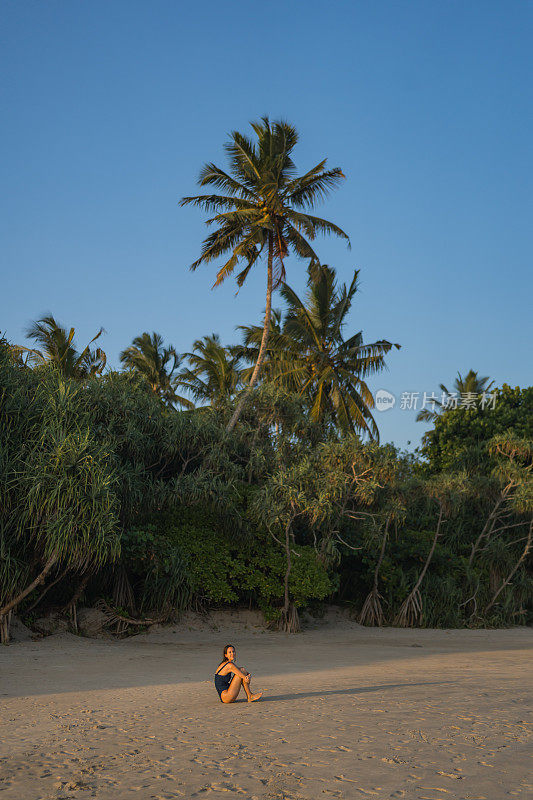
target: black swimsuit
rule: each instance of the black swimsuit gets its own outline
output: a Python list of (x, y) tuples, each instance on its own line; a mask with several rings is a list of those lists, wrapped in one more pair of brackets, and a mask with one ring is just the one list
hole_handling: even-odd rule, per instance
[(221, 668), (225, 666), (229, 662), (225, 662), (216, 671), (214, 680), (215, 682), (215, 687), (219, 695), (221, 702), (223, 702), (221, 696), (222, 691), (224, 691), (228, 689), (232, 679), (234, 673), (230, 672), (225, 675), (219, 675), (218, 673)]

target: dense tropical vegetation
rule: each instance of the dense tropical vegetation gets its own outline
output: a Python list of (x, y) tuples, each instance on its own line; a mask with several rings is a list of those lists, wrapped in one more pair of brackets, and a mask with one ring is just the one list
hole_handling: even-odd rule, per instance
[[(343, 177), (339, 169), (326, 171), (324, 161), (300, 178), (290, 156), (298, 138), (292, 126), (263, 120), (254, 127), (257, 143), (235, 132), (227, 148), (231, 168), (229, 174), (210, 164), (202, 172), (201, 181), (227, 193), (184, 199), (215, 213), (216, 231), (206, 240), (198, 263), (230, 254), (218, 274), (219, 283), (242, 261), (239, 284), (265, 251), (267, 260), (267, 297), (264, 323), (237, 326), (241, 340), (225, 347), (215, 333), (194, 341), (190, 352), (179, 353), (156, 333), (141, 332), (120, 354), (121, 371), (109, 369), (102, 348), (90, 349), (103, 330), (81, 351), (76, 348), (74, 328), (63, 328), (50, 313), (30, 326), (27, 333), (33, 348), (0, 339), (0, 639), (7, 643), (14, 613), (29, 624), (52, 609), (77, 630), (77, 606), (98, 605), (115, 631), (138, 630), (141, 625), (170, 619), (185, 608), (204, 609), (225, 604), (259, 607), (270, 622), (289, 632), (298, 629), (301, 608), (318, 613), (324, 601), (346, 605), (363, 625), (470, 627), (525, 624), (533, 620), (531, 561), (533, 527), (533, 388), (494, 387), (472, 370), (455, 382), (456, 395), (491, 391), (490, 403), (448, 403), (449, 391), (424, 420), (432, 425), (414, 455), (380, 442), (368, 378), (385, 369), (385, 357), (401, 346), (384, 338), (367, 344), (348, 316), (358, 292), (359, 269), (347, 285), (338, 282), (335, 268), (321, 264), (310, 243), (319, 231), (345, 235), (338, 227), (307, 213)], [(307, 262), (307, 293), (301, 298), (285, 280), (284, 261), (290, 249)], [(272, 293), (277, 285), (284, 308), (272, 310)]]
[[(250, 327), (243, 330), (243, 345), (224, 348), (214, 336), (196, 343), (188, 370), (179, 371), (179, 387), (199, 399), (200, 407), (181, 410), (155, 389), (145, 368), (69, 377), (53, 359), (33, 365), (20, 361), (20, 348), (0, 343), (1, 528), (0, 613), (2, 640), (7, 641), (11, 616), (15, 611), (27, 621), (51, 608), (66, 615), (75, 629), (77, 604), (101, 604), (120, 632), (141, 622), (167, 619), (181, 609), (226, 604), (253, 604), (286, 630), (298, 629), (298, 610), (328, 600), (348, 605), (362, 624), (437, 625), (516, 625), (530, 621), (533, 583), (528, 568), (533, 516), (532, 389), (497, 388), (495, 409), (449, 409), (440, 414), (426, 444), (415, 456), (378, 442), (363, 417), (352, 416), (353, 431), (345, 427), (333, 402), (314, 415), (316, 385), (299, 381), (308, 351), (308, 373), (313, 374), (316, 353), (295, 337), (295, 346), (276, 350), (277, 337), (287, 338), (295, 294), (287, 291), (287, 315), (278, 314), (262, 381), (256, 386), (237, 426), (228, 434), (226, 426), (249, 367)], [(349, 355), (356, 360), (358, 344)]]

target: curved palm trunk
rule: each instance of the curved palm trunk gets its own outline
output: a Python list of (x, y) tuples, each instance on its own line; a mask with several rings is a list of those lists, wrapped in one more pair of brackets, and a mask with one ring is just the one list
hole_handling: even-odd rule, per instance
[(442, 521), (443, 511), (441, 506), (439, 513), (439, 516), (437, 526), (430, 550), (423, 568), (413, 589), (412, 593), (417, 592), (424, 578), (428, 568), (434, 552), (436, 544), (440, 534), (440, 529)]
[(498, 597), (503, 590), (510, 582), (516, 572), (527, 556), (530, 550), (533, 536), (533, 519), (532, 519), (529, 526), (529, 530), (525, 547), (520, 557), (511, 572), (498, 589), (493, 596), (491, 600), (484, 610), (484, 614), (485, 616), (494, 605)]
[(12, 610), (18, 606), (22, 600), (32, 592), (35, 588), (43, 583), (57, 561), (57, 557), (55, 554), (49, 558), (40, 574), (21, 592), (17, 596), (0, 608), (0, 640), (2, 644), (9, 642), (9, 624)]
[(68, 611), (70, 615), (73, 630), (78, 634), (77, 613), (77, 604), (79, 599), (83, 593), (90, 579), (91, 575), (90, 573), (86, 573), (83, 577), (70, 601), (62, 608), (64, 612)]
[(413, 627), (421, 623), (423, 610), (421, 596), (419, 590), (433, 556), (437, 541), (439, 537), (443, 514), (443, 509), (441, 504), (440, 508), (437, 526), (430, 550), (423, 568), (414, 587), (402, 605), (395, 619), (395, 624), (404, 627)]
[(485, 537), (490, 538), (492, 532), (498, 520), (498, 518), (502, 512), (500, 508), (507, 497), (515, 482), (511, 481), (501, 492), (497, 499), (493, 508), (487, 519), (483, 528), (476, 541), (473, 543), (468, 565), (472, 566), (475, 555), (479, 548), (482, 541)]
[(286, 570), (284, 578), (284, 605), (281, 611), (280, 622), (280, 629), (288, 633), (297, 633), (300, 627), (297, 609), (290, 601), (289, 584), (289, 580), (292, 564), (290, 546), (290, 540), (291, 518), (286, 522), (285, 531)]
[(60, 581), (66, 575), (70, 568), (68, 567), (60, 573), (56, 578), (47, 585), (39, 596), (29, 608), (25, 609), (25, 614), (27, 614), (39, 605), (43, 599), (50, 589)]
[(287, 563), (287, 567), (284, 579), (284, 609), (283, 609), (285, 617), (288, 617), (289, 607), (289, 579), (291, 568), (290, 539), (290, 521), (286, 524), (285, 535), (285, 546)]
[(262, 339), (258, 356), (249, 384), (243, 392), (239, 400), (232, 416), (226, 428), (226, 432), (231, 432), (239, 418), (258, 377), (266, 354), (266, 350), (270, 331), (271, 317), (271, 311), (273, 284), (273, 245), (272, 236), (269, 236), (268, 250), (267, 281), (266, 309)]

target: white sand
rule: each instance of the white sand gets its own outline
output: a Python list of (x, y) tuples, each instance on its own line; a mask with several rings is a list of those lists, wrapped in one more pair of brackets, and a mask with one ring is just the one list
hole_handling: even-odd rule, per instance
[[(531, 733), (530, 693), (533, 632), (525, 628), (502, 631), (450, 631), (367, 629), (344, 623), (289, 636), (226, 624), (224, 630), (189, 630), (187, 624), (119, 641), (88, 640), (68, 634), (0, 648), (0, 800), (107, 799), (235, 798), (268, 800), (315, 800), (331, 798), (402, 798), (419, 800), (533, 798), (532, 763), (527, 759)], [(265, 689), (265, 698), (257, 703), (220, 704), (211, 677), (227, 640), (237, 646), (237, 663), (254, 673), (253, 689)]]

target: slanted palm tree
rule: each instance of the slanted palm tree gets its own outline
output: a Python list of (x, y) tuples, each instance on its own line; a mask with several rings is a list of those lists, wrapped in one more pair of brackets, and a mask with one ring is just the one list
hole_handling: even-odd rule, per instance
[(194, 407), (192, 402), (176, 393), (176, 389), (179, 383), (179, 378), (177, 372), (182, 360), (173, 346), (163, 347), (163, 337), (155, 332), (150, 335), (147, 331), (134, 338), (131, 345), (120, 353), (120, 361), (130, 370), (141, 375), (147, 380), (155, 394), (169, 407), (175, 404), (188, 408)]
[(272, 122), (265, 115), (259, 123), (251, 123), (257, 142), (236, 131), (232, 132), (225, 147), (230, 163), (229, 173), (209, 162), (201, 171), (199, 179), (200, 186), (213, 186), (226, 194), (208, 194), (182, 198), (181, 205), (193, 204), (214, 215), (206, 224), (216, 224), (217, 228), (203, 242), (200, 258), (190, 266), (194, 270), (202, 263), (228, 257), (218, 270), (214, 286), (221, 284), (239, 264), (244, 267), (237, 276), (237, 285), (242, 286), (251, 268), (261, 256), (266, 254), (267, 278), (266, 305), (262, 338), (256, 363), (246, 390), (242, 393), (227, 427), (228, 431), (232, 430), (259, 375), (266, 350), (270, 328), (272, 293), (285, 278), (285, 260), (290, 252), (304, 260), (319, 260), (310, 243), (318, 233), (334, 234), (349, 241), (347, 234), (334, 224), (309, 213), (344, 177), (340, 168), (325, 170), (326, 158), (302, 176), (298, 176), (291, 156), (298, 139), (297, 130), (291, 125), (281, 120)]
[[(326, 265), (311, 264), (309, 268), (308, 293), (304, 301), (285, 283), (280, 292), (288, 307), (281, 330), (275, 332), (268, 354), (269, 373), (273, 379), (298, 392), (307, 399), (312, 420), (323, 422), (331, 418), (342, 433), (367, 432), (371, 438), (379, 440), (379, 432), (370, 410), (374, 405), (373, 397), (364, 379), (385, 368), (384, 356), (393, 347), (400, 349), (400, 345), (384, 340), (364, 345), (362, 331), (344, 340), (343, 331), (358, 285), (359, 270), (355, 270), (350, 286), (337, 287), (335, 269)], [(252, 327), (243, 328), (245, 349), (250, 360), (254, 357), (254, 349), (259, 341), (260, 329)]]
[[(454, 391), (460, 395), (468, 393), (477, 394), (488, 392), (494, 383), (492, 380), (487, 386), (488, 377), (479, 377), (477, 372), (471, 369), (464, 378), (458, 371), (458, 376), (455, 380), (454, 385)], [(449, 391), (444, 384), (440, 384), (439, 386), (444, 396), (443, 402), (436, 399), (432, 401), (437, 408), (424, 408), (417, 414), (416, 421), (435, 422), (445, 409), (445, 404), (446, 396), (451, 396), (452, 392)]]
[[(270, 329), (268, 342), (265, 352), (261, 373), (261, 378), (264, 383), (280, 380), (281, 375), (287, 373), (287, 358), (290, 364), (292, 358), (288, 353), (295, 344), (283, 332), (283, 314), (281, 310), (277, 309), (271, 311)], [(248, 383), (255, 367), (257, 360), (263, 336), (263, 327), (255, 325), (241, 325), (236, 328), (242, 332), (242, 345), (235, 346), (235, 352), (239, 354), (239, 357), (252, 365), (241, 370), (242, 378), (244, 382)], [(287, 380), (283, 383), (287, 386)]]
[(207, 402), (213, 407), (219, 407), (234, 396), (239, 386), (240, 376), (238, 369), (238, 356), (233, 352), (233, 348), (225, 348), (220, 343), (220, 337), (216, 334), (212, 334), (194, 342), (193, 352), (185, 354), (191, 366), (182, 370), (180, 374), (180, 385), (188, 389), (196, 401)]
[(106, 364), (106, 353), (100, 348), (91, 350), (90, 345), (97, 340), (104, 331), (102, 327), (81, 353), (76, 350), (74, 339), (75, 329), (71, 328), (69, 333), (59, 324), (50, 313), (33, 322), (27, 329), (26, 336), (38, 344), (40, 349), (17, 346), (16, 350), (18, 354), (27, 353), (27, 361), (36, 366), (51, 362), (57, 364), (62, 374), (66, 377), (82, 378), (102, 374)]

